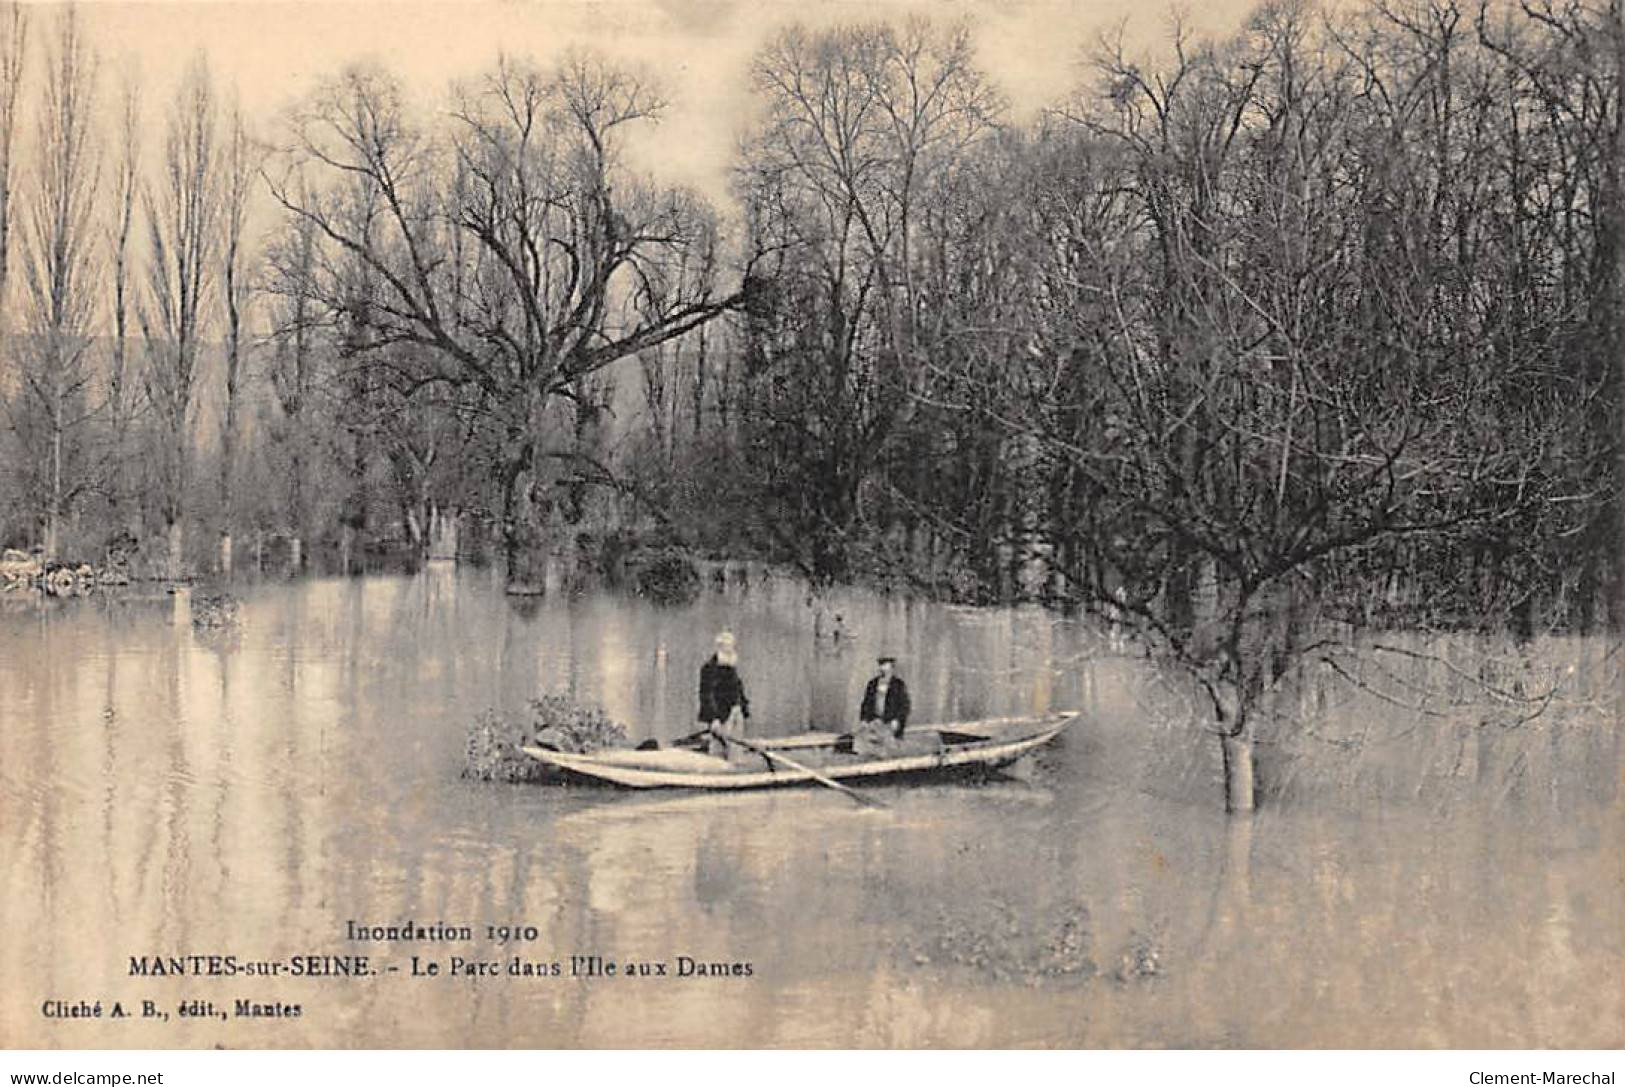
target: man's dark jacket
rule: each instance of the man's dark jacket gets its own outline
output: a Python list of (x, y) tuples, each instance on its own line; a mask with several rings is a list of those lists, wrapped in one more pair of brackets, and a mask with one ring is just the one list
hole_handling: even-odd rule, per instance
[(744, 716), (749, 718), (749, 708), (742, 681), (737, 671), (733, 666), (720, 663), (714, 654), (702, 667), (700, 674), (698, 722), (708, 722), (727, 719), (735, 705), (739, 706)]
[(876, 707), (879, 676), (870, 679), (866, 688), (859, 716), (862, 721), (880, 720), (889, 722), (896, 721), (896, 735), (901, 736), (906, 725), (911, 706), (906, 686), (900, 678), (894, 675), (890, 680), (883, 707)]

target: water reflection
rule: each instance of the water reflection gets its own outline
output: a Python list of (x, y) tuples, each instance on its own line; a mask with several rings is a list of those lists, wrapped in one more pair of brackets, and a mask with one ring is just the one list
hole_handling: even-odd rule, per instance
[[(882, 1045), (1608, 1046), (1622, 1042), (1618, 715), (1608, 713), (1607, 656), (1593, 646), (1550, 647), (1574, 656), (1595, 703), (1518, 728), (1410, 721), (1339, 694), (1307, 735), (1285, 735), (1265, 754), (1281, 798), (1249, 822), (1218, 816), (1216, 751), (1194, 734), (1179, 685), (1085, 626), (1032, 611), (970, 611), (853, 594), (841, 599), (843, 639), (818, 644), (804, 594), (783, 580), (710, 595), (682, 610), (600, 595), (510, 603), (490, 575), (431, 565), (418, 575), (268, 585), (248, 590), (237, 636), (194, 632), (184, 598), (134, 606), (64, 606), (7, 614), (0, 632), (0, 860), (9, 885), (0, 942), (0, 1044), (49, 1046)], [(781, 732), (850, 720), (877, 651), (899, 654), (922, 721), (1080, 705), (1089, 719), (1010, 778), (877, 790), (889, 808), (870, 812), (821, 789), (726, 797), (467, 784), (458, 778), (466, 722), (487, 705), (513, 710), (542, 690), (599, 703), (641, 736), (674, 737), (691, 729), (697, 670), (719, 628), (736, 630), (758, 728)], [(131, 978), (130, 955), (229, 953), (264, 958), (368, 951), (409, 973), (412, 956), (568, 964), (571, 955), (666, 964), (668, 977), (384, 977), (354, 981)], [(61, 1023), (39, 1016), (44, 999), (180, 999), (300, 1001), (299, 1020)], [(387, 948), (346, 943), (344, 922), (406, 919), (537, 926), (536, 941)], [(750, 977), (674, 976), (679, 958), (751, 965)]]

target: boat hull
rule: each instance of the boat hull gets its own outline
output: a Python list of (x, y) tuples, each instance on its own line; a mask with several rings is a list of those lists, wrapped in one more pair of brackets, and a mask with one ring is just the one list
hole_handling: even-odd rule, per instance
[[(761, 768), (741, 766), (720, 758), (680, 749), (572, 754), (529, 745), (523, 749), (528, 755), (566, 772), (629, 788), (684, 788), (722, 790), (770, 788), (815, 782), (814, 774), (763, 758)], [(847, 782), (949, 771), (970, 767), (1001, 768), (1052, 740), (1074, 720), (1075, 713), (1031, 720), (1033, 728), (1011, 728), (1019, 721), (971, 722), (915, 730), (969, 738), (961, 742), (946, 742), (940, 751), (909, 753), (822, 763), (815, 768), (823, 776)], [(825, 733), (756, 741), (763, 746), (783, 752), (833, 747), (836, 735)]]

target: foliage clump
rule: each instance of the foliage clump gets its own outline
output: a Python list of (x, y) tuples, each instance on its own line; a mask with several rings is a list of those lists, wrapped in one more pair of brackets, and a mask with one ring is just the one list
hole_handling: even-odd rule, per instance
[(242, 622), (240, 601), (228, 592), (194, 594), (191, 605), (191, 615), (193, 628), (200, 632), (231, 632), (240, 628)]
[(911, 946), (915, 966), (945, 966), (980, 971), (999, 981), (1035, 984), (1047, 981), (1089, 981), (1101, 972), (1094, 955), (1096, 941), (1090, 911), (1081, 902), (1067, 906), (1060, 914), (1043, 920), (1021, 916), (1011, 903), (999, 901), (973, 913), (955, 916), (942, 909), (927, 942)]
[(537, 743), (573, 753), (586, 753), (610, 747), (625, 746), (630, 741), (625, 728), (607, 716), (600, 707), (581, 705), (562, 695), (548, 694), (529, 701), (531, 734)]
[(528, 716), (520, 717), (489, 708), (479, 714), (469, 726), (462, 777), (483, 781), (524, 782), (544, 780), (550, 776), (550, 767), (524, 753), (523, 747), (534, 744), (572, 753), (584, 753), (628, 744), (627, 731), (597, 707), (583, 706), (563, 695), (549, 694), (528, 701)]

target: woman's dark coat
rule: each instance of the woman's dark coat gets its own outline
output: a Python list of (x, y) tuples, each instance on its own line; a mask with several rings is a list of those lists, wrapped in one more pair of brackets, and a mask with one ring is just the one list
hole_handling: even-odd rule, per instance
[(702, 667), (700, 674), (698, 722), (725, 721), (736, 704), (741, 710), (744, 717), (749, 718), (749, 707), (742, 681), (735, 667), (720, 663), (714, 654)]

